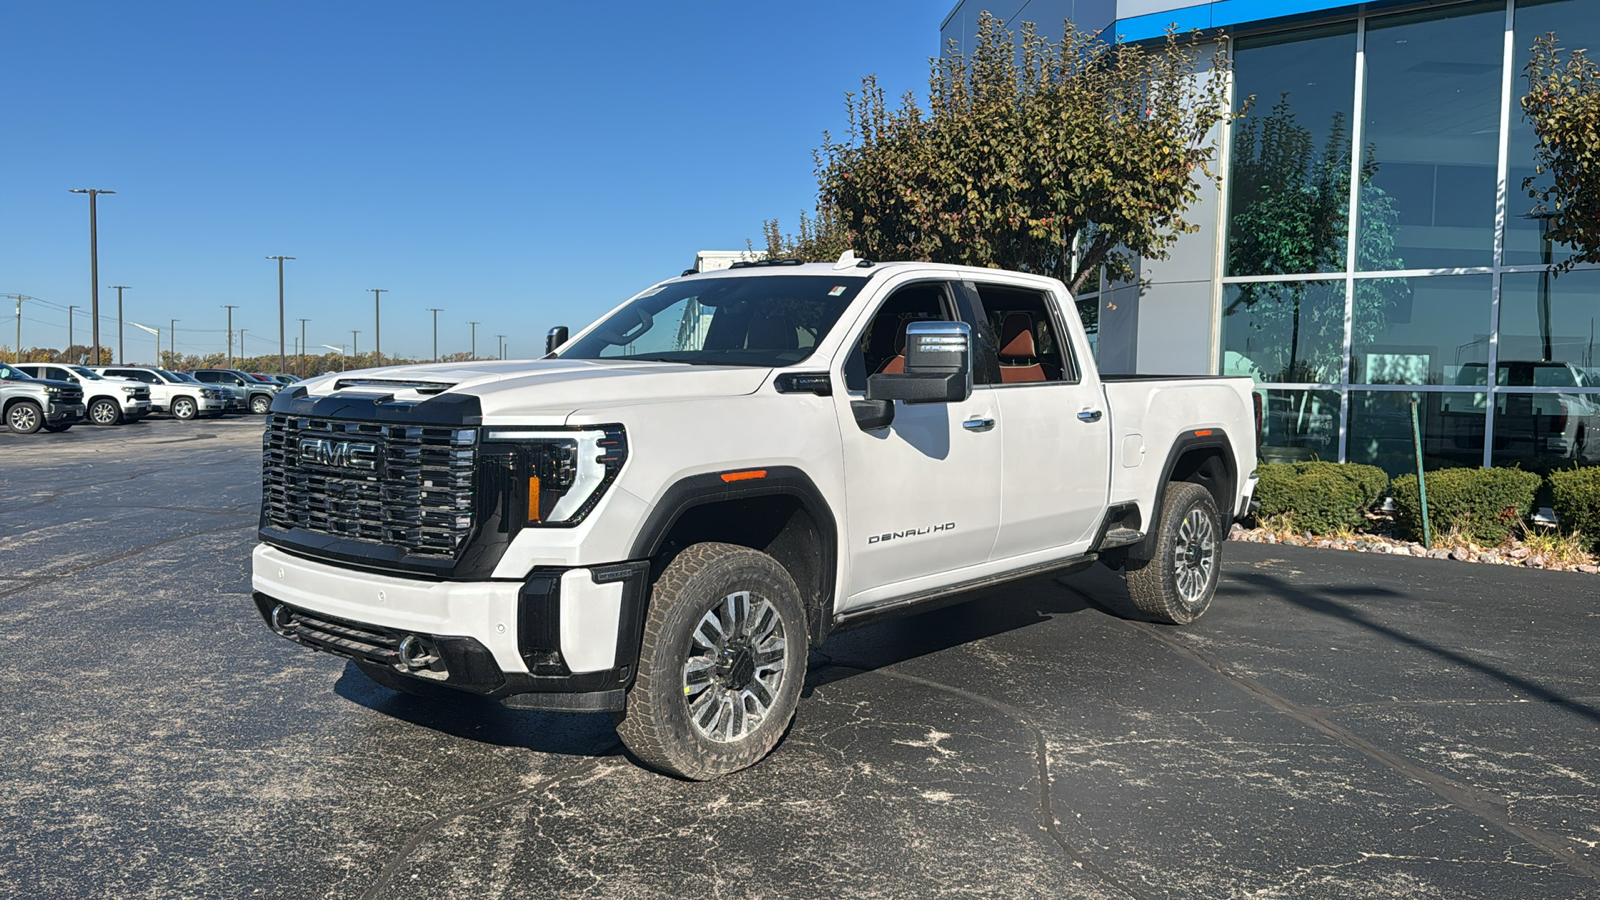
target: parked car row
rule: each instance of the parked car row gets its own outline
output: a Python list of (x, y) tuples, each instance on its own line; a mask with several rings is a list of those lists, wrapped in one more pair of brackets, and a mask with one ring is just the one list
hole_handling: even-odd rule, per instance
[(101, 427), (135, 422), (156, 412), (184, 420), (235, 413), (266, 414), (276, 393), (294, 380), (291, 376), (267, 376), (230, 369), (199, 369), (188, 372), (176, 372), (149, 366), (88, 366), (48, 363), (0, 364), (0, 415), (11, 432), (64, 431), (83, 421)]

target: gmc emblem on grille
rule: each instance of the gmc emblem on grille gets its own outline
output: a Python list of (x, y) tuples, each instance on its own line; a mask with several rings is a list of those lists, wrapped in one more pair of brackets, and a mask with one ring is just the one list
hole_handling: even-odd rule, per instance
[(377, 469), (378, 455), (377, 445), (370, 443), (357, 443), (309, 438), (300, 440), (298, 458), (300, 463), (324, 467), (355, 469), (373, 471)]

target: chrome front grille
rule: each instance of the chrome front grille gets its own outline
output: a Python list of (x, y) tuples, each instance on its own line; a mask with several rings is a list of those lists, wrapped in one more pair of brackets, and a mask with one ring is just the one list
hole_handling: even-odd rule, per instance
[(470, 535), (473, 524), (473, 481), (477, 455), (477, 430), (473, 428), (376, 423), (273, 414), (264, 433), (263, 480), (265, 518), (281, 529), (298, 528), (326, 535), (399, 547), (408, 554), (453, 559)]

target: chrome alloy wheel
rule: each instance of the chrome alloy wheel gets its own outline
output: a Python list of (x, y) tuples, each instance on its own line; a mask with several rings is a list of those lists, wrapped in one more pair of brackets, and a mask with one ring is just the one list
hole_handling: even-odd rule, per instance
[(11, 409), (9, 416), (9, 426), (14, 432), (29, 433), (37, 430), (40, 426), (40, 416), (35, 407), (25, 403), (19, 403)]
[(786, 654), (785, 634), (778, 612), (769, 601), (742, 591), (730, 594), (705, 613), (695, 627), (689, 654), (682, 668), (682, 689), (691, 722), (699, 735), (717, 742), (737, 741), (755, 731), (770, 711), (783, 683)]
[(1210, 516), (1200, 509), (1192, 509), (1180, 525), (1174, 552), (1174, 579), (1180, 597), (1187, 603), (1193, 604), (1203, 598), (1217, 560), (1215, 527)]

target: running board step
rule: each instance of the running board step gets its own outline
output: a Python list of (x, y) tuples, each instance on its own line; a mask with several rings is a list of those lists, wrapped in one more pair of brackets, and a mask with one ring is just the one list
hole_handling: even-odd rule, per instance
[(1118, 528), (1107, 531), (1097, 549), (1101, 550), (1135, 544), (1144, 540), (1145, 533), (1127, 528)]

